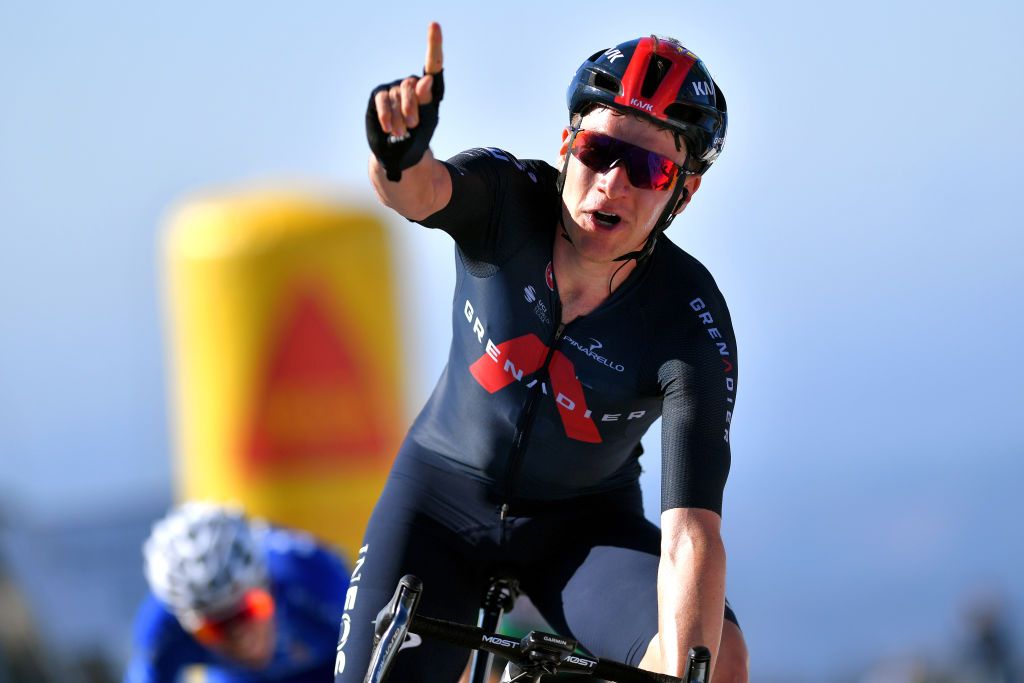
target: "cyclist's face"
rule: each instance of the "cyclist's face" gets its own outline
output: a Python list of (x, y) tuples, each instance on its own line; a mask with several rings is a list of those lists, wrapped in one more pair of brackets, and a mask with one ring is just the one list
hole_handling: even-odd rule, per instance
[[(624, 162), (604, 171), (593, 170), (572, 155), (568, 164), (563, 195), (563, 215), (566, 229), (576, 250), (586, 261), (609, 262), (618, 256), (640, 248), (657, 221), (671, 195), (671, 191), (637, 187), (631, 181)], [(605, 108), (596, 108), (585, 116), (580, 125), (581, 129), (598, 132), (662, 155), (681, 165), (687, 156), (685, 150), (677, 150), (672, 133), (643, 120)], [(676, 182), (684, 182), (692, 197), (700, 183), (699, 176), (680, 176)], [(564, 163), (565, 155), (569, 153), (570, 131), (564, 129), (560, 162)]]
[(199, 643), (249, 668), (260, 668), (266, 665), (272, 657), (275, 644), (274, 600), (272, 594), (264, 587), (253, 587), (244, 594), (237, 609), (219, 616), (209, 616), (187, 619), (183, 622)]
[(234, 623), (225, 629), (224, 638), (219, 642), (208, 647), (248, 668), (257, 669), (265, 667), (270, 661), (274, 651), (276, 636), (275, 622), (273, 618), (244, 620)]

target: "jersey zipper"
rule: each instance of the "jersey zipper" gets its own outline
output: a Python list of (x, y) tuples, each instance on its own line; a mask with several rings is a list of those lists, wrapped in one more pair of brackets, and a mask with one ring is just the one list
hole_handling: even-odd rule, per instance
[[(561, 323), (561, 301), (557, 291), (557, 280), (552, 273), (555, 283), (554, 292), (553, 319), (559, 321), (551, 341), (543, 364), (537, 373), (538, 382), (530, 389), (518, 418), (504, 478), (499, 498), (503, 501), (498, 509), (499, 517), (503, 522), (510, 514), (510, 505), (516, 482), (524, 460), (528, 437), (534, 421), (543, 385), (550, 382), (548, 367), (558, 344), (569, 325), (604, 309), (626, 294), (625, 283), (606, 301), (586, 316), (579, 316), (569, 323)], [(635, 277), (636, 270), (626, 279)]]
[[(548, 367), (558, 344), (563, 335), (567, 325), (559, 322), (548, 348), (545, 360), (535, 376), (537, 381), (530, 389), (517, 421), (504, 478), (501, 497), (504, 501), (499, 509), (499, 517), (503, 520), (508, 516), (517, 478), (522, 467), (529, 436), (540, 401), (544, 384), (550, 384), (550, 377)], [(556, 297), (555, 319), (560, 319), (561, 313), (560, 303)]]

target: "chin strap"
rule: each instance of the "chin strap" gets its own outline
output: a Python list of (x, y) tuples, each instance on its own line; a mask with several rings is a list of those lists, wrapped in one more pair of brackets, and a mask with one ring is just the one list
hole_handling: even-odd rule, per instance
[(559, 209), (558, 214), (562, 237), (571, 244), (573, 243), (565, 227), (562, 207), (564, 204), (562, 197), (572, 147), (576, 136), (580, 129), (578, 126), (570, 126), (571, 135), (569, 139), (564, 164), (556, 180), (556, 186), (559, 196)]
[(674, 210), (677, 205), (686, 201), (689, 197), (689, 192), (684, 186), (681, 178), (673, 190), (672, 194), (656, 224), (649, 234), (641, 249), (627, 253), (613, 259), (613, 261), (627, 261), (633, 259), (639, 261), (649, 256), (654, 250), (658, 237), (669, 227), (676, 215)]

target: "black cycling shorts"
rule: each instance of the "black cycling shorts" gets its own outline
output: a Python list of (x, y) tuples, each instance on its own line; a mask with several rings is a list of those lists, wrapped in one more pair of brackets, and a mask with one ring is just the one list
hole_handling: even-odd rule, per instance
[[(570, 502), (513, 505), (505, 520), (500, 520), (498, 503), (490, 496), (488, 485), (460, 471), (455, 466), (407, 441), (397, 458), (369, 524), (355, 567), (342, 621), (336, 683), (361, 683), (366, 671), (372, 644), (373, 620), (393, 594), (401, 576), (412, 573), (423, 580), (420, 614), (475, 625), (488, 580), (497, 574), (513, 575), (540, 613), (559, 634), (575, 638), (592, 654), (637, 666), (657, 632), (657, 576), (661, 531), (644, 517), (639, 486), (578, 498)], [(464, 670), (469, 653), (464, 649), (425, 640), (412, 648), (413, 639), (396, 659), (389, 681), (453, 683)], [(725, 618), (737, 622), (727, 604)]]

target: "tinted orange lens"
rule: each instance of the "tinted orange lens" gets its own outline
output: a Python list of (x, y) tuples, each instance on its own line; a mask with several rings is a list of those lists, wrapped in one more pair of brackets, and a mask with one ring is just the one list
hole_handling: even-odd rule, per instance
[(225, 618), (216, 619), (204, 618), (198, 627), (192, 632), (196, 639), (205, 644), (210, 645), (222, 642), (231, 628), (241, 623), (254, 620), (259, 621), (267, 620), (273, 616), (275, 608), (273, 597), (267, 590), (258, 588), (247, 591), (243, 597), (241, 605), (238, 611)]
[(248, 613), (246, 619), (265, 620), (273, 616), (275, 607), (274, 599), (269, 592), (263, 589), (254, 589), (247, 592), (245, 599), (245, 604), (244, 611)]
[(204, 621), (191, 634), (201, 643), (208, 645), (213, 645), (224, 641), (224, 633), (215, 623)]

